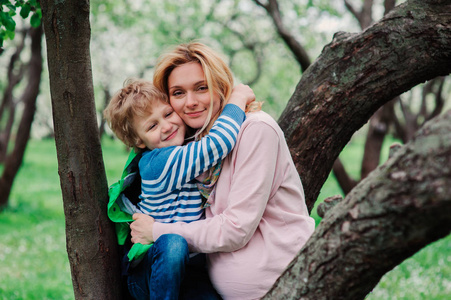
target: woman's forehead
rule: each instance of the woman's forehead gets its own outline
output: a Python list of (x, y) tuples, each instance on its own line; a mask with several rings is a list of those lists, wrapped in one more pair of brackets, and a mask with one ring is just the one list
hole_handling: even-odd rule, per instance
[(195, 84), (199, 82), (205, 81), (205, 77), (204, 72), (201, 65), (195, 62), (190, 62), (192, 63), (187, 63), (174, 68), (168, 78), (168, 85), (170, 89), (173, 86), (189, 84)]

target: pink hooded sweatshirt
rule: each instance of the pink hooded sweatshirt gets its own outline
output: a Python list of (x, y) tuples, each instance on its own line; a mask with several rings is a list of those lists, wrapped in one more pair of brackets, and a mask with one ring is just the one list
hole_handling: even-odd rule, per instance
[(155, 223), (153, 229), (153, 236), (155, 240), (160, 236), (167, 233), (175, 233), (185, 237), (192, 252), (208, 253), (209, 273), (214, 286), (224, 299), (258, 299), (265, 295), (312, 234), (316, 224), (309, 215), (306, 207), (304, 194), (301, 182), (293, 162), (282, 131), (273, 118), (263, 112), (249, 113), (241, 128), (235, 148), (223, 162), (221, 174), (216, 184), (214, 196), (210, 197), (211, 206), (206, 209), (206, 219), (187, 224), (181, 222), (169, 224)]

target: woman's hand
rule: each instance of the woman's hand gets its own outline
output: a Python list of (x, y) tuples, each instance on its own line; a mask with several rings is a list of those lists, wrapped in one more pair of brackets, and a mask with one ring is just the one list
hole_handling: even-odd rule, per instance
[(246, 105), (248, 105), (254, 101), (255, 101), (255, 95), (252, 89), (247, 85), (241, 84), (239, 84), (233, 88), (231, 95), (229, 99), (228, 103), (234, 104), (238, 106), (244, 110)]
[(136, 213), (132, 215), (134, 222), (132, 222), (130, 226), (132, 239), (131, 237), (132, 243), (151, 244), (150, 243), (154, 242), (153, 237), (153, 225), (155, 221), (153, 218), (147, 215), (139, 213)]

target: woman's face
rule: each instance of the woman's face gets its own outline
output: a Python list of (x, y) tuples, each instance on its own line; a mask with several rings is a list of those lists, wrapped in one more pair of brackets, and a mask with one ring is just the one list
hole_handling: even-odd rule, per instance
[[(175, 111), (189, 127), (196, 129), (202, 128), (207, 118), (210, 105), (210, 94), (202, 67), (199, 63), (192, 62), (184, 64), (175, 68), (168, 77), (169, 102)], [(212, 116), (214, 116), (218, 111), (220, 107), (220, 98), (218, 94), (214, 93)]]

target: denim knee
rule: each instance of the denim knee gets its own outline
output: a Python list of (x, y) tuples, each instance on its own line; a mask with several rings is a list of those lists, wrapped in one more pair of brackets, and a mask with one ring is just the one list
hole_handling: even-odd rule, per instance
[(156, 254), (164, 260), (166, 264), (172, 264), (177, 265), (181, 263), (185, 264), (189, 257), (189, 252), (188, 245), (186, 241), (182, 236), (175, 234), (167, 234), (160, 236), (154, 244)]

